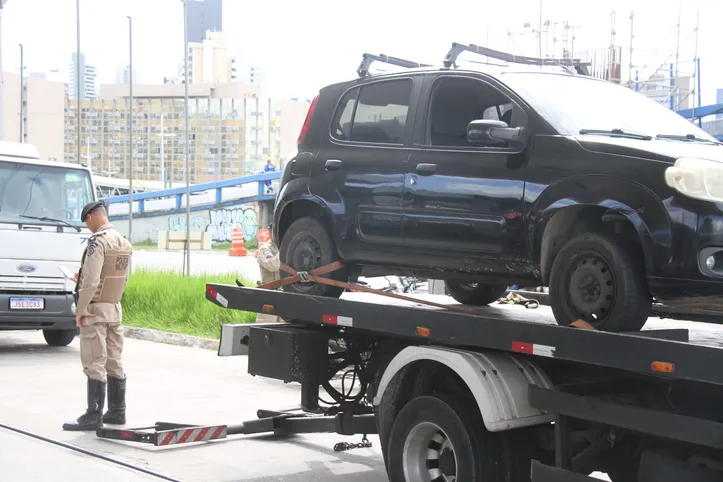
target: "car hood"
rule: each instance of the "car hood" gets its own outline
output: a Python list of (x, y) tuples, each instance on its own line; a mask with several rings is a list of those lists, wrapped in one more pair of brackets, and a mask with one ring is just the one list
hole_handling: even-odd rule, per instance
[(672, 163), (682, 157), (693, 157), (712, 160), (723, 163), (723, 145), (701, 143), (697, 142), (666, 140), (645, 140), (618, 138), (585, 135), (576, 137), (583, 149), (593, 152), (643, 158)]

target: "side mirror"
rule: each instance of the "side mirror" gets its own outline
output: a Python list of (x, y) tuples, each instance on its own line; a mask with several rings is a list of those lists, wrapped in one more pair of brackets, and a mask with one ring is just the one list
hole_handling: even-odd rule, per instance
[(467, 139), (470, 144), (484, 146), (499, 146), (508, 145), (511, 147), (524, 147), (524, 136), (523, 129), (519, 127), (511, 128), (503, 121), (487, 119), (481, 119), (470, 122), (467, 128)]

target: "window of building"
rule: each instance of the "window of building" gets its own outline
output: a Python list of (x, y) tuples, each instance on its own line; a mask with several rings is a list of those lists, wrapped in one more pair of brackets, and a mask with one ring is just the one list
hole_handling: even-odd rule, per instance
[[(486, 83), (475, 79), (460, 77), (450, 77), (438, 80), (433, 89), (427, 132), (428, 139), (426, 144), (434, 146), (455, 147), (473, 147), (467, 140), (467, 127), (471, 121), (483, 119), (501, 120), (512, 126), (519, 126), (524, 115), (521, 111), (514, 109), (511, 100), (497, 89)], [(495, 147), (500, 147), (500, 143), (495, 143)]]
[(393, 144), (402, 144), (403, 140), (413, 81), (409, 79), (376, 82), (351, 91), (346, 94), (340, 103), (332, 127), (332, 135), (338, 139), (359, 142)]

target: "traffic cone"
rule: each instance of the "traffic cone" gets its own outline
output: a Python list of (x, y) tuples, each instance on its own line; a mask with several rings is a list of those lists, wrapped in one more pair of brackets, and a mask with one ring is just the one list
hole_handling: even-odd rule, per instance
[(244, 246), (243, 231), (241, 228), (234, 228), (232, 235), (232, 246), (229, 252), (229, 256), (247, 256), (248, 252)]

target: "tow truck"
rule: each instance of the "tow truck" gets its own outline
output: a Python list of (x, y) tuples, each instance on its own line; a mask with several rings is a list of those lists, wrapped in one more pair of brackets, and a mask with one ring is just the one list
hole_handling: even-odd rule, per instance
[[(558, 326), (552, 317), (514, 304), (472, 308), (454, 303), (448, 296), (434, 295), (417, 297), (387, 292), (324, 277), (343, 266), (337, 262), (302, 273), (282, 264), (287, 277), (256, 287), (208, 283), (205, 298), (219, 307), (276, 316), (284, 322), (222, 325), (218, 356), (248, 356), (249, 374), (301, 385), (299, 407), (288, 410), (259, 409), (258, 418), (237, 425), (203, 426), (164, 424), (138, 429), (100, 428), (96, 434), (101, 437), (163, 445), (211, 440), (237, 434), (274, 433), (278, 435), (321, 432), (363, 436), (361, 444), (338, 443), (335, 451), (369, 446), (367, 435), (378, 434), (390, 482), (581, 482), (598, 480), (589, 474), (605, 472), (612, 482), (707, 482), (723, 480), (723, 349), (691, 342), (689, 329), (667, 328), (618, 333), (602, 332), (579, 320), (568, 326)], [(290, 283), (324, 283), (349, 290), (339, 299), (279, 290)]]

